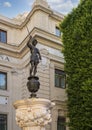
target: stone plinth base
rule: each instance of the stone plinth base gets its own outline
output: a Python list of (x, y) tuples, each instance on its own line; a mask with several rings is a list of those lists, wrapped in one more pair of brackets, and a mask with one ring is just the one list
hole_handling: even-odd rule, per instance
[(20, 127), (24, 129), (22, 130), (45, 130), (45, 127), (44, 126), (50, 122), (51, 122), (51, 115), (50, 110), (53, 105), (50, 100), (41, 98), (31, 98), (29, 99), (16, 101), (14, 104), (14, 106), (16, 110), (16, 121), (19, 126)]
[(42, 127), (38, 126), (35, 126), (31, 127), (23, 127), (23, 130), (45, 130), (45, 128), (41, 126)]

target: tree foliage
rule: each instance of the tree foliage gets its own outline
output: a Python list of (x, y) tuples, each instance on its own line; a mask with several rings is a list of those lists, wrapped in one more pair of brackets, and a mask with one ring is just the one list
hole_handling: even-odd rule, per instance
[(63, 33), (62, 40), (63, 38), (64, 49), (63, 51), (65, 59), (65, 70), (67, 74), (67, 81), (68, 85), (67, 90), (68, 100), (67, 104), (68, 108), (68, 116), (70, 120), (69, 123), (70, 130), (91, 130), (92, 128), (92, 0), (81, 0), (81, 1), (77, 8), (73, 9), (73, 11), (65, 17), (64, 21), (60, 24), (60, 28), (62, 33)]

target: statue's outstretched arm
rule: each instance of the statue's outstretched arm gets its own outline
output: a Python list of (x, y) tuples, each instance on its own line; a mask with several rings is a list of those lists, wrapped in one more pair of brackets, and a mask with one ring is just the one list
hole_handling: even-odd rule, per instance
[(32, 48), (31, 42), (32, 44), (32, 39), (33, 39), (31, 35), (27, 43), (27, 46), (30, 48)]

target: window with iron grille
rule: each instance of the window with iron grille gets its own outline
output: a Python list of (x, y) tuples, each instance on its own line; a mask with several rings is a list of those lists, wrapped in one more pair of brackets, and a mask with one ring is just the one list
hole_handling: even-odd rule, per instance
[(61, 88), (65, 88), (66, 86), (65, 82), (66, 76), (65, 72), (61, 70), (57, 69), (55, 69), (55, 87)]
[(0, 130), (7, 130), (7, 115), (5, 114), (0, 114)]
[(7, 32), (3, 30), (0, 29), (0, 42), (5, 43), (7, 43)]
[(7, 90), (7, 73), (4, 72), (0, 72), (0, 89), (5, 90)]
[(57, 130), (66, 130), (66, 128), (65, 124), (66, 120), (65, 117), (58, 117), (57, 124)]

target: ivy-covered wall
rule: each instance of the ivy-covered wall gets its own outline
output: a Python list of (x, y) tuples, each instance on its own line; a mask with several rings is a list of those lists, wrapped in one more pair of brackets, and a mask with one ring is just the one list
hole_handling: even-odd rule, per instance
[(68, 85), (67, 90), (68, 100), (67, 104), (68, 108), (68, 116), (70, 120), (69, 124), (70, 130), (92, 130), (92, 0), (81, 0), (81, 1), (77, 8), (73, 9), (73, 11), (65, 17), (64, 21), (60, 24), (60, 28), (63, 35), (62, 37), (64, 46), (64, 55), (66, 63), (65, 64), (65, 70), (67, 74), (67, 83)]

